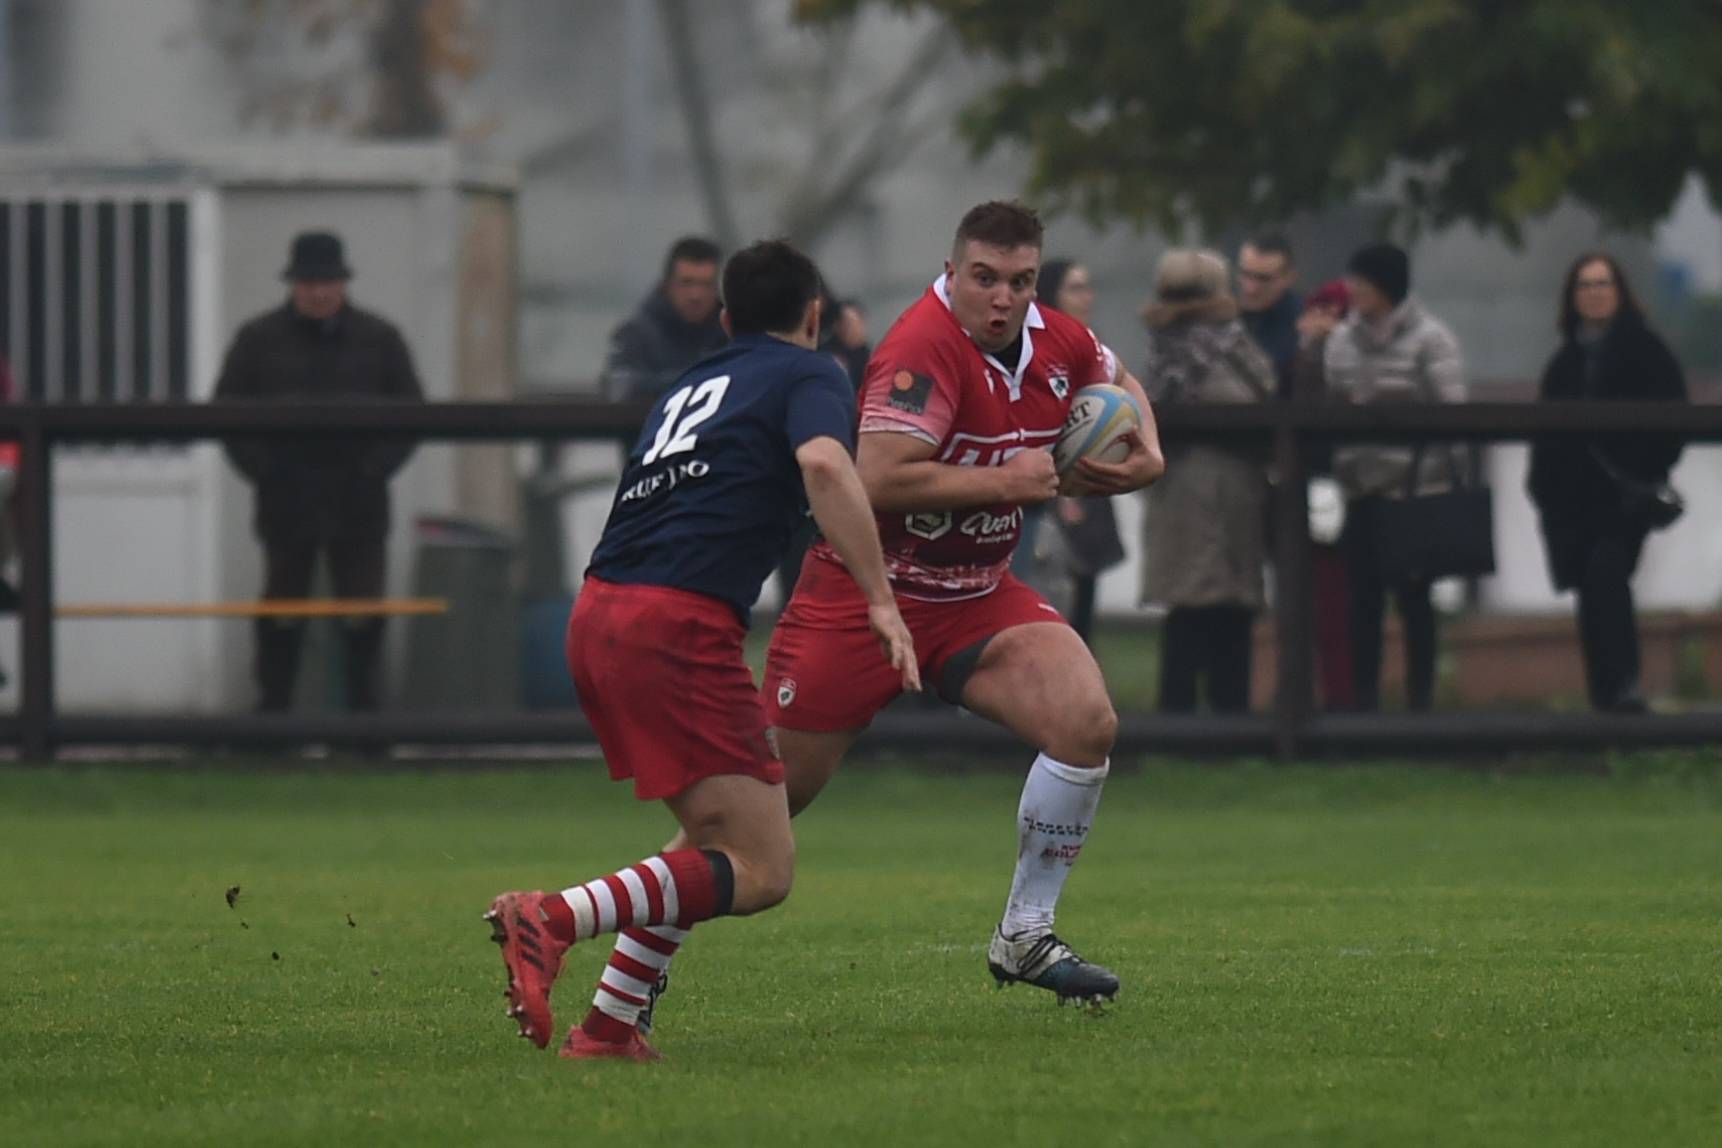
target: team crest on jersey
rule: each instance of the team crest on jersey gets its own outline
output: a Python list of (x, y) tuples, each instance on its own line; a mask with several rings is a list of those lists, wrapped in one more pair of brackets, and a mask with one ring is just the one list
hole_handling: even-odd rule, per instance
[(929, 376), (917, 374), (901, 369), (893, 375), (892, 385), (887, 401), (890, 407), (913, 414), (924, 414), (934, 386), (933, 381)]
[(952, 529), (952, 516), (949, 512), (929, 513), (909, 514), (905, 520), (905, 528), (908, 533), (929, 541), (938, 540)]
[(776, 694), (776, 700), (779, 708), (788, 708), (794, 702), (797, 692), (797, 684), (794, 679), (786, 677), (780, 680)]
[(1067, 398), (1069, 393), (1069, 381), (1067, 375), (1051, 375), (1048, 381), (1052, 393), (1061, 400)]

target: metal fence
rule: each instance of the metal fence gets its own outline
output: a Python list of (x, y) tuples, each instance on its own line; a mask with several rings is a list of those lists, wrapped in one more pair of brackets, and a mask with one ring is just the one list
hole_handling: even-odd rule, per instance
[[(1722, 404), (1503, 404), (1373, 407), (1294, 403), (1166, 408), (1157, 413), (1166, 440), (1220, 440), (1251, 446), (1273, 460), (1279, 479), (1273, 504), (1278, 641), (1277, 692), (1271, 713), (1243, 717), (1126, 715), (1120, 727), (1120, 751), (1261, 754), (1283, 758), (1326, 753), (1469, 754), (1516, 750), (1700, 744), (1722, 740), (1722, 712), (1659, 716), (1460, 713), (1341, 715), (1316, 713), (1312, 665), (1313, 623), (1304, 461), (1318, 448), (1342, 441), (1506, 441), (1577, 435), (1597, 439), (1649, 431), (1675, 434), (1691, 442), (1722, 442)], [(58, 746), (121, 744), (272, 746), (313, 743), (524, 744), (591, 742), (590, 728), (577, 714), (116, 716), (60, 715), (55, 706), (51, 531), (53, 449), (71, 443), (182, 442), (217, 438), (398, 435), (421, 441), (631, 440), (648, 411), (644, 406), (573, 400), (500, 404), (154, 405), (24, 403), (0, 408), (0, 436), (22, 443), (18, 520), (23, 559), (21, 623), (22, 703), (17, 716), (0, 720), (0, 743), (17, 745), (26, 761), (50, 760)], [(1009, 734), (986, 723), (939, 713), (885, 714), (866, 741), (874, 746), (924, 751), (988, 749), (1013, 744)]]

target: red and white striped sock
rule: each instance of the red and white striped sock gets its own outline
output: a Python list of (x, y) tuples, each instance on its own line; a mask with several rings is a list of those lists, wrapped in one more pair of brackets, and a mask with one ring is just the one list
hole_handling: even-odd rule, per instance
[[(689, 934), (687, 930), (669, 926), (627, 929), (619, 935), (593, 998), (593, 1011), (625, 1027), (622, 1031), (636, 1027), (641, 1012), (649, 1001), (652, 988), (669, 966), (674, 955)], [(590, 1034), (604, 1038), (604, 1034), (593, 1030), (600, 1026), (617, 1032), (590, 1014), (585, 1027)]]
[(573, 943), (607, 933), (666, 924), (686, 928), (698, 922), (729, 913), (733, 901), (734, 877), (730, 859), (719, 850), (683, 849), (655, 856), (610, 875), (566, 889), (558, 896), (545, 897), (544, 910), (547, 928), (562, 940)]

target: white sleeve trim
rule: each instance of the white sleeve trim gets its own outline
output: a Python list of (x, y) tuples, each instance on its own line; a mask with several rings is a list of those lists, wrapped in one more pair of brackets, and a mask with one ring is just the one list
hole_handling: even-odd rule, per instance
[(924, 429), (905, 422), (897, 421), (881, 415), (870, 415), (863, 419), (859, 428), (859, 433), (897, 433), (906, 434), (935, 447), (939, 445), (940, 440)]

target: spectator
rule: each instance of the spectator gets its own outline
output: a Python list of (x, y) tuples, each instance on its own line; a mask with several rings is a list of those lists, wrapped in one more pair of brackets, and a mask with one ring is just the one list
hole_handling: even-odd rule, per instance
[[(822, 315), (819, 350), (832, 356), (844, 370), (858, 393), (864, 381), (867, 363), (871, 354), (864, 308), (855, 300), (840, 300), (821, 287)], [(817, 537), (817, 528), (810, 514), (803, 514), (787, 543), (776, 573), (777, 585), (783, 602), (787, 603), (792, 595), (808, 549)]]
[[(1640, 653), (1630, 581), (1652, 523), (1645, 517), (1640, 491), (1662, 487), (1683, 449), (1679, 437), (1646, 433), (1625, 438), (1555, 439), (1533, 443), (1528, 488), (1539, 511), (1552, 580), (1558, 590), (1577, 590), (1577, 612), (1590, 700), (1595, 709), (1608, 712), (1643, 712), (1647, 706), (1639, 690)], [(1562, 343), (1544, 370), (1539, 399), (1546, 402), (1645, 400), (1686, 401), (1687, 391), (1681, 367), (1665, 343), (1649, 326), (1621, 268), (1611, 256), (1588, 253), (1574, 262), (1564, 282), (1559, 315)]]
[[(403, 439), (368, 440), (344, 437), (328, 439), (241, 438), (225, 444), (232, 463), (255, 487), (255, 528), (263, 545), (266, 569), (264, 599), (308, 598), (318, 555), (324, 556), (337, 598), (380, 598), (385, 586), (385, 546), (389, 523), (388, 481), (410, 455), (413, 446)], [(288, 302), (243, 324), (228, 350), (215, 391), (216, 399), (266, 401), (380, 399), (420, 402), (424, 398), (407, 347), (395, 325), (350, 303), (346, 291), (351, 275), (340, 238), (324, 231), (297, 235), (284, 276), (291, 286)], [(303, 640), (303, 620), (262, 618), (256, 625), (256, 674), (262, 711), (289, 709)], [(346, 700), (350, 710), (371, 710), (378, 707), (378, 667), (383, 637), (381, 618), (360, 618), (343, 624)]]
[[(1436, 658), (1435, 619), (1428, 580), (1403, 581), (1389, 586), (1376, 558), (1376, 518), (1387, 501), (1403, 498), (1408, 486), (1423, 494), (1448, 489), (1457, 476), (1458, 459), (1445, 447), (1415, 453), (1411, 447), (1363, 445), (1336, 449), (1333, 467), (1349, 501), (1344, 539), (1351, 579), (1351, 619), (1355, 699), (1360, 710), (1379, 709), (1384, 606), (1389, 591), (1394, 597), (1405, 632), (1407, 703), (1414, 710), (1429, 710), (1433, 701)], [(1352, 315), (1336, 327), (1327, 341), (1324, 358), (1327, 387), (1337, 399), (1357, 404), (1396, 404), (1464, 401), (1465, 389), (1460, 349), (1450, 330), (1410, 295), (1410, 267), (1405, 251), (1385, 242), (1361, 248), (1348, 263), (1347, 285), (1354, 308)]]
[(832, 316), (827, 331), (823, 333), (820, 349), (832, 355), (845, 370), (857, 391), (862, 384), (871, 351), (865, 310), (860, 303), (852, 299), (838, 300), (832, 299), (829, 304)]
[[(1349, 619), (1350, 603), (1349, 576), (1344, 551), (1339, 545), (1345, 512), (1343, 494), (1333, 480), (1331, 450), (1321, 450), (1310, 457), (1309, 517), (1311, 540), (1311, 569), (1316, 661), (1325, 709), (1342, 712), (1356, 707)], [(1330, 335), (1350, 310), (1349, 293), (1342, 279), (1327, 283), (1308, 297), (1298, 323), (1299, 347), (1294, 370), (1293, 397), (1317, 401), (1328, 395), (1323, 356)]]
[[(1196, 441), (1167, 447), (1165, 476), (1149, 491), (1144, 599), (1169, 606), (1162, 639), (1161, 709), (1170, 712), (1193, 712), (1204, 679), (1209, 706), (1216, 712), (1242, 712), (1249, 706), (1254, 616), (1264, 604), (1264, 521), (1266, 477), (1264, 460), (1246, 449)], [(1156, 298), (1144, 311), (1150, 330), (1150, 363), (1143, 379), (1146, 392), (1155, 404), (1264, 402), (1276, 394), (1273, 367), (1239, 322), (1237, 304), (1228, 291), (1225, 259), (1210, 251), (1173, 250), (1161, 259), (1156, 278)]]
[(601, 382), (603, 396), (613, 401), (653, 401), (696, 362), (724, 346), (729, 341), (720, 324), (718, 281), (721, 252), (716, 244), (702, 237), (685, 237), (674, 242), (666, 257), (661, 280), (632, 316), (614, 329)]
[(1303, 306), (1293, 289), (1297, 274), (1292, 248), (1284, 234), (1265, 233), (1247, 241), (1240, 247), (1238, 273), (1238, 301), (1245, 328), (1274, 365), (1279, 397), (1291, 397), (1294, 367), (1300, 343), (1298, 325)]
[[(1059, 498), (1056, 503), (1057, 520), (1064, 543), (1063, 562), (1074, 588), (1068, 617), (1071, 625), (1086, 643), (1092, 636), (1099, 573), (1122, 562), (1125, 557), (1111, 497), (1096, 496), (1087, 498)], [(1037, 299), (1089, 325), (1095, 295), (1087, 268), (1067, 260), (1049, 260), (1042, 266), (1037, 283)]]

